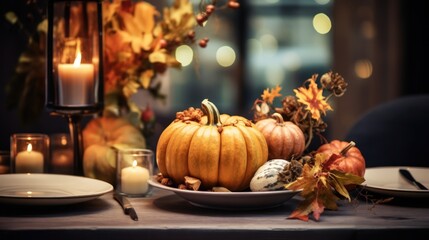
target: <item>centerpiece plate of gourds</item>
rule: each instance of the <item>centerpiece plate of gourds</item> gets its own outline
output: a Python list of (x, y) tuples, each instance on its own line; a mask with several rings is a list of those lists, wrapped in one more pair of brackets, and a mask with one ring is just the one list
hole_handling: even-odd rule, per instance
[[(202, 103), (202, 109), (196, 108), (190, 108), (176, 114), (176, 119), (162, 132), (157, 145), (156, 158), (160, 174), (150, 179), (150, 184), (155, 187), (172, 191), (192, 204), (197, 206), (221, 209), (258, 209), (279, 206), (300, 192), (299, 190), (285, 190), (284, 184), (293, 180), (301, 174), (302, 165), (296, 161), (291, 162), (284, 159), (272, 159), (268, 161), (269, 149), (263, 133), (249, 120), (241, 116), (232, 116), (219, 113), (215, 105), (206, 99)], [(304, 147), (304, 139), (303, 134), (299, 128), (293, 125), (292, 138), (300, 143), (282, 151), (290, 155), (303, 153)], [(279, 173), (284, 175), (279, 177)]]
[[(322, 134), (328, 126), (322, 117), (329, 111), (333, 110), (328, 101), (331, 96), (340, 97), (346, 92), (347, 84), (342, 76), (330, 70), (320, 78), (315, 74), (304, 82), (302, 86), (294, 90), (295, 95), (288, 95), (281, 99), (281, 107), (275, 107), (274, 100), (282, 97), (280, 86), (265, 89), (260, 99), (256, 99), (253, 105), (253, 121), (238, 115), (220, 114), (216, 106), (206, 99), (202, 101), (201, 108), (190, 107), (183, 111), (177, 112), (175, 118), (161, 133), (156, 148), (156, 161), (159, 172), (148, 183), (157, 188), (171, 191), (196, 206), (220, 209), (234, 209), (238, 210), (257, 209), (279, 206), (297, 195), (301, 198), (295, 210), (290, 214), (289, 218), (308, 221), (311, 213), (314, 219), (318, 220), (325, 209), (335, 210), (339, 208), (336, 201), (343, 199), (352, 200), (349, 191), (365, 182), (366, 160), (354, 141), (344, 141), (336, 139), (329, 141)], [(89, 151), (94, 144), (90, 144), (89, 129), (86, 133), (84, 161), (85, 172), (88, 176), (98, 178), (109, 175), (106, 180), (114, 181), (115, 166), (114, 161), (105, 161), (109, 151)], [(314, 136), (320, 136), (321, 144), (316, 148), (310, 148)], [(127, 146), (107, 141), (116, 149)], [(103, 126), (103, 122), (92, 124), (95, 133), (98, 126)], [(145, 143), (134, 137), (132, 142)], [(324, 90), (330, 93), (326, 98), (323, 94)], [(101, 142), (97, 137), (93, 142)]]

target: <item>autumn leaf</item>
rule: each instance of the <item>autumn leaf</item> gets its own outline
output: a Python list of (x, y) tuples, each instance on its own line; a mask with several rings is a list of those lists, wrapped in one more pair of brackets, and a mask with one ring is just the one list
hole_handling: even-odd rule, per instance
[(312, 213), (315, 220), (319, 220), (320, 216), (324, 211), (324, 209), (337, 210), (338, 207), (336, 202), (340, 199), (336, 194), (337, 193), (350, 201), (351, 201), (347, 188), (345, 186), (352, 184), (359, 184), (363, 182), (364, 178), (349, 173), (345, 173), (337, 170), (330, 170), (329, 165), (340, 156), (334, 154), (329, 158), (324, 154), (319, 153), (315, 155), (315, 159), (314, 164), (310, 165), (308, 162), (303, 167), (301, 176), (296, 179), (295, 181), (285, 185), (285, 188), (292, 190), (301, 190), (300, 195), (305, 199), (298, 205), (297, 209), (292, 212), (288, 218), (295, 219), (299, 219), (307, 222), (311, 213)]
[(264, 90), (262, 95), (261, 96), (263, 101), (268, 102), (266, 103), (272, 104), (275, 98), (278, 97), (283, 96), (280, 94), (281, 88), (278, 84), (275, 88), (269, 89), (268, 88)]
[(333, 186), (337, 192), (350, 201), (351, 200), (347, 190), (345, 186), (349, 185), (360, 184), (364, 182), (365, 180), (364, 178), (353, 174), (347, 173), (342, 172), (337, 170), (331, 170), (330, 173), (330, 178)]
[(330, 105), (326, 101), (323, 95), (323, 89), (319, 89), (315, 81), (317, 77), (317, 74), (314, 74), (309, 80), (308, 88), (304, 87), (299, 87), (298, 89), (294, 89), (295, 94), (298, 99), (298, 101), (306, 105), (306, 109), (310, 112), (313, 119), (318, 120), (321, 118), (321, 111), (325, 116), (327, 110), (333, 110)]

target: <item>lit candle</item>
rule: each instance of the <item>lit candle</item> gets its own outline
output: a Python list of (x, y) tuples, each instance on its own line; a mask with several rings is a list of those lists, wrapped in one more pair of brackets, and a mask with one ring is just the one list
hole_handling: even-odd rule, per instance
[(123, 193), (130, 194), (143, 194), (147, 192), (149, 187), (147, 182), (149, 178), (149, 170), (145, 168), (138, 166), (137, 165), (137, 161), (135, 160), (134, 159), (132, 167), (127, 167), (121, 170), (121, 190)]
[(16, 156), (15, 161), (15, 172), (18, 173), (43, 173), (43, 166), (44, 158), (42, 153), (35, 151), (32, 150), (32, 145), (28, 143), (26, 151), (19, 152)]
[(52, 170), (57, 173), (71, 173), (73, 169), (73, 150), (71, 149), (61, 149), (59, 150), (54, 150), (52, 153)]
[(52, 155), (51, 160), (52, 158), (52, 171), (55, 173), (73, 174), (73, 150), (71, 145), (70, 145), (66, 135), (55, 135), (57, 136), (53, 136), (52, 141), (53, 145)]
[(58, 64), (59, 88), (59, 105), (74, 106), (90, 105), (90, 101), (93, 95), (92, 91), (94, 87), (94, 64), (81, 64), (81, 54), (78, 50), (75, 60), (73, 64)]

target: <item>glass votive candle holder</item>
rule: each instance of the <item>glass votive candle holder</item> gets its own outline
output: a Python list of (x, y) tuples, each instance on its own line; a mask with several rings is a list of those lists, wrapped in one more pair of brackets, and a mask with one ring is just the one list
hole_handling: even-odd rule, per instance
[(47, 163), (49, 158), (49, 139), (48, 135), (43, 134), (31, 133), (21, 133), (19, 134), (13, 134), (11, 137), (11, 172), (16, 173), (41, 173), (45, 172)]
[(5, 174), (10, 173), (10, 152), (8, 151), (0, 151), (0, 174)]
[(117, 160), (117, 179), (116, 190), (118, 193), (126, 195), (130, 197), (142, 197), (150, 195), (152, 191), (152, 187), (148, 183), (149, 178), (152, 176), (153, 172), (154, 158), (154, 154), (152, 150), (146, 149), (128, 149), (124, 150), (119, 150)]
[(50, 165), (50, 172), (54, 173), (63, 174), (68, 174), (73, 175), (73, 162), (74, 158), (73, 151), (73, 143), (69, 134), (60, 133), (50, 135), (50, 148), (51, 152), (50, 154), (51, 158)]

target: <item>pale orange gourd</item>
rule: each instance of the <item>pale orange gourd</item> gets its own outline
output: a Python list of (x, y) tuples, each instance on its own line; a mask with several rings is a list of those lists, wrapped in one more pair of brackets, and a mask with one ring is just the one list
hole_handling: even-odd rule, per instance
[(103, 180), (112, 184), (115, 184), (116, 176), (116, 152), (118, 149), (137, 148), (145, 148), (146, 146), (145, 140), (139, 129), (138, 129), (124, 118), (116, 117), (99, 117), (91, 120), (85, 127), (82, 133), (84, 148), (83, 164), (84, 170), (84, 175), (87, 177)]
[(288, 121), (284, 121), (282, 116), (278, 113), (274, 113), (271, 118), (264, 119), (259, 121), (255, 123), (256, 128), (260, 130), (263, 134), (267, 142), (268, 147), (269, 151), (269, 159), (290, 159), (293, 157), (298, 157), (302, 154), (305, 149), (305, 138), (303, 133), (301, 129), (296, 125), (292, 122)]
[(256, 170), (266, 162), (268, 157), (268, 149), (264, 137), (253, 125), (250, 121), (240, 116), (234, 117), (227, 124), (223, 124), (220, 119), (220, 115), (215, 105), (206, 99), (202, 103), (202, 109), (207, 117), (197, 121), (177, 119), (170, 124), (162, 133), (157, 144), (156, 156), (158, 167), (163, 176), (171, 178), (176, 184), (184, 183), (184, 177), (189, 176), (197, 178), (201, 180), (203, 188), (208, 189), (216, 186), (228, 188), (231, 191), (239, 191), (247, 189)]

